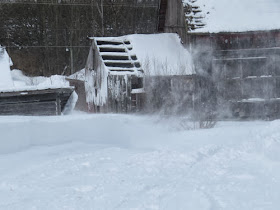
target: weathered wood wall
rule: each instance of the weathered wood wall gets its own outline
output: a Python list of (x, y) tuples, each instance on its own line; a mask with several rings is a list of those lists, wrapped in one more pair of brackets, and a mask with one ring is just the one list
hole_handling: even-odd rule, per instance
[(126, 113), (131, 112), (131, 76), (127, 75), (109, 75), (108, 80), (108, 104), (107, 104), (109, 113), (110, 112), (119, 113)]
[(85, 82), (80, 80), (70, 79), (66, 79), (69, 81), (70, 85), (70, 86), (75, 87), (75, 92), (77, 93), (78, 97), (78, 99), (75, 108), (76, 110), (83, 111), (87, 112), (88, 110), (88, 104), (86, 102), (85, 84)]
[(193, 103), (193, 97), (195, 93), (195, 79), (191, 76), (180, 76), (163, 76), (145, 77), (145, 92), (146, 96), (145, 105), (145, 111), (154, 113), (155, 112), (160, 112), (166, 114), (180, 114), (185, 113), (192, 112), (194, 108)]
[(67, 102), (73, 91), (73, 88), (64, 88), (62, 89), (57, 89), (35, 90), (29, 91), (7, 92), (0, 92), (0, 115), (61, 115), (65, 107)]
[(280, 33), (279, 29), (272, 31), (263, 31), (236, 33), (202, 34), (191, 34), (189, 37), (193, 49), (197, 49), (197, 61), (198, 73), (207, 73), (213, 76), (211, 79), (217, 84), (217, 92), (219, 100), (220, 110), (228, 110), (222, 115), (230, 117), (232, 114), (237, 117), (248, 118), (259, 118), (280, 117), (280, 112), (272, 106), (279, 107), (280, 101), (277, 99), (280, 98)]
[(168, 0), (167, 3), (167, 8), (166, 12), (165, 23), (164, 32), (171, 33), (177, 33), (181, 38), (184, 43), (186, 39), (186, 20), (182, 2), (181, 0)]

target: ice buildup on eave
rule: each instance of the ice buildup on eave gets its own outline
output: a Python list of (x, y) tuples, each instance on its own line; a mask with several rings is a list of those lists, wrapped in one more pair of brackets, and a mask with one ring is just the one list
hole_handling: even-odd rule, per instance
[(199, 6), (205, 18), (204, 23), (205, 21), (206, 26), (202, 28), (192, 31), (196, 33), (203, 32), (201, 33), (208, 32), (212, 33), (225, 32), (241, 32), (250, 31), (271, 30), (280, 29), (280, 0), (198, 0), (194, 3)]

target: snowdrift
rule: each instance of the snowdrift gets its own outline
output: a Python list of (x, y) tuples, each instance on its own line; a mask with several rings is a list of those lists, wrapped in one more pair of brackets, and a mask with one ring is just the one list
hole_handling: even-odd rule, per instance
[(231, 210), (266, 209), (277, 210), (280, 204), (279, 197), (280, 133), (279, 129), (280, 121), (268, 122), (220, 122), (215, 129), (187, 131), (170, 131), (168, 126), (176, 124), (176, 121), (166, 123), (160, 119), (123, 115), (74, 115), (61, 117), (0, 117), (0, 131), (1, 135), (0, 148), (0, 209), (40, 209), (45, 210), (78, 209), (160, 209), (171, 210), (176, 209), (207, 210), (213, 209), (217, 210), (224, 209)]

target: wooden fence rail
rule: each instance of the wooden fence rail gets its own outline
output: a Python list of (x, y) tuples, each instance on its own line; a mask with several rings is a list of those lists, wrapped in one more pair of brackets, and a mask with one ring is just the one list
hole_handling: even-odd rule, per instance
[[(92, 5), (97, 0), (0, 0), (0, 4), (9, 4), (7, 3), (13, 4), (17, 3), (26, 4), (42, 4), (61, 5)], [(123, 6), (127, 5), (128, 6), (139, 6), (154, 7), (158, 7), (159, 3), (160, 0), (141, 0), (143, 1), (135, 0), (129, 0), (125, 1), (121, 0), (117, 0), (113, 2), (108, 1), (104, 1), (103, 5), (106, 6), (110, 6), (114, 5), (116, 6), (118, 5)]]

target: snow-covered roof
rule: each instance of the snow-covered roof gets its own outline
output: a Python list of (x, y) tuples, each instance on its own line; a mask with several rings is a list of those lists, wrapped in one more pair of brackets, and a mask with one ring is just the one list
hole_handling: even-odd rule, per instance
[[(67, 81), (65, 76), (57, 75), (53, 75), (50, 77), (44, 77), (40, 76), (36, 77), (29, 77), (24, 75), (22, 71), (18, 70), (13, 70), (9, 72), (9, 77), (11, 77), (13, 85), (9, 86), (4, 86), (4, 85), (0, 83), (0, 91), (1, 93), (6, 92), (17, 92), (22, 91), (43, 90), (50, 89), (67, 88), (71, 88), (68, 81)], [(0, 78), (4, 75), (0, 73)]]
[(24, 75), (22, 71), (18, 70), (10, 70), (10, 66), (12, 65), (12, 61), (4, 47), (3, 48), (0, 44), (0, 92), (12, 92), (19, 91), (40, 90), (47, 89), (66, 88), (70, 88), (69, 82), (65, 80), (65, 76), (57, 75), (53, 75), (50, 77), (28, 77)]
[(145, 74), (150, 75), (189, 75), (194, 74), (193, 64), (191, 56), (189, 52), (184, 48), (178, 35), (169, 33), (162, 34), (150, 34), (146, 35), (140, 34), (128, 35), (127, 38), (131, 41), (133, 48), (132, 50), (140, 61)]
[[(193, 65), (192, 59), (190, 53), (184, 48), (178, 35), (169, 33), (165, 33), (161, 34), (136, 34), (128, 35), (120, 37), (110, 37), (94, 38), (95, 40), (123, 42), (129, 41), (130, 44), (128, 46), (130, 55), (137, 55), (137, 61), (140, 61), (141, 66), (140, 68), (144, 70), (144, 74), (149, 76), (168, 75), (189, 75), (194, 74)], [(111, 48), (119, 48), (119, 46), (112, 45)], [(107, 53), (102, 53), (103, 56)], [(121, 55), (119, 52), (116, 54)], [(127, 52), (123, 53), (126, 54)]]
[(280, 29), (280, 0), (198, 0), (194, 3), (202, 9), (203, 16), (205, 16), (204, 22), (207, 23), (205, 27), (192, 32), (209, 32), (213, 33), (222, 32), (239, 32), (250, 31), (267, 30)]

